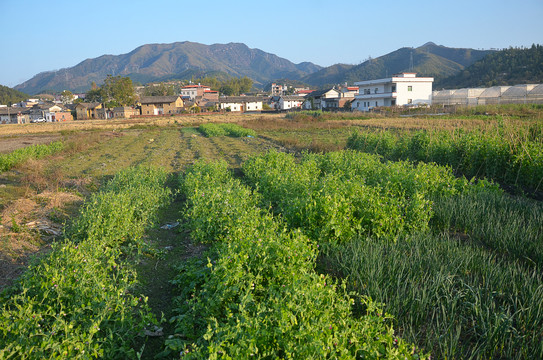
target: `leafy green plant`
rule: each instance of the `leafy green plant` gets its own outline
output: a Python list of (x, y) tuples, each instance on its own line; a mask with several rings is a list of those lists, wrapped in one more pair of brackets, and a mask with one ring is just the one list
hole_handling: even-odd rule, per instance
[(427, 230), (432, 213), (432, 197), (447, 196), (472, 188), (492, 185), (482, 182), (476, 186), (465, 179), (456, 179), (449, 169), (429, 164), (415, 165), (409, 162), (383, 163), (378, 156), (349, 151), (328, 153), (324, 155), (306, 154), (298, 165), (293, 155), (283, 153), (272, 152), (249, 159), (242, 167), (249, 183), (262, 193), (265, 205), (269, 205), (276, 213), (280, 213), (292, 228), (300, 227), (313, 239), (328, 242), (345, 241), (357, 235), (372, 235), (384, 239), (393, 240), (401, 234)]
[(125, 260), (132, 250), (131, 244), (142, 246), (141, 239), (145, 228), (151, 225), (158, 207), (168, 201), (170, 192), (163, 187), (167, 176), (163, 171), (139, 167), (129, 169), (119, 173), (106, 185), (103, 191), (91, 197), (82, 208), (80, 216), (69, 231), (70, 237), (53, 244), (51, 253), (32, 264), (16, 285), (1, 294), (2, 306), (0, 313), (0, 358), (40, 359), (45, 358), (133, 358), (137, 355), (132, 347), (133, 339), (150, 323), (156, 322), (143, 296), (130, 293), (136, 281), (136, 273), (130, 264)]
[(209, 137), (220, 136), (243, 137), (251, 136), (254, 137), (256, 136), (256, 132), (251, 129), (247, 129), (239, 125), (231, 123), (220, 123), (222, 124), (214, 123), (207, 123), (199, 126), (198, 129), (204, 136)]
[[(334, 281), (328, 276), (316, 274), (314, 270), (318, 247), (298, 230), (288, 231), (282, 222), (258, 207), (260, 197), (229, 174), (225, 163), (204, 164), (198, 163), (182, 177), (182, 186), (188, 205), (185, 215), (196, 239), (203, 241), (216, 241), (207, 264), (195, 262), (180, 269), (180, 274), (174, 281), (181, 289), (179, 315), (172, 319), (178, 332), (183, 332), (187, 340), (175, 337), (166, 341), (167, 352), (180, 352), (186, 358), (319, 358), (335, 357), (346, 358), (370, 357), (417, 358), (425, 357), (415, 348), (394, 335), (390, 322), (390, 316), (383, 313), (380, 305), (368, 298), (348, 293), (343, 285)], [(361, 317), (352, 317), (354, 309)]]
[(10, 153), (6, 154), (0, 154), (0, 172), (6, 171), (18, 165), (31, 158), (34, 159), (38, 159), (52, 154), (60, 151), (65, 147), (62, 141), (56, 141), (58, 142), (53, 142), (48, 145), (33, 145), (15, 150)]

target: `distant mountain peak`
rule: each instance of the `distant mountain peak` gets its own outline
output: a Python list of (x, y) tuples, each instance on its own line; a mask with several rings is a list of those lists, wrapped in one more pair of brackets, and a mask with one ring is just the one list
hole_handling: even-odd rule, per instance
[(431, 42), (428, 42), (421, 46), (421, 47), (436, 46), (440, 46), (436, 44), (435, 43), (430, 41)]
[(430, 41), (418, 48), (404, 47), (382, 56), (373, 58), (358, 65), (345, 66), (334, 65), (320, 70), (304, 77), (302, 81), (314, 86), (322, 86), (334, 84), (349, 83), (358, 81), (373, 80), (387, 77), (392, 74), (408, 71), (412, 69), (421, 76), (431, 76), (437, 79), (454, 75), (473, 63), (487, 55), (490, 52), (471, 49), (465, 49), (451, 48), (436, 44)]
[(60, 91), (67, 89), (76, 92), (88, 90), (93, 81), (98, 84), (102, 83), (108, 74), (127, 76), (138, 82), (143, 83), (173, 79), (189, 79), (196, 74), (215, 74), (220, 73), (227, 76), (238, 77), (248, 76), (257, 84), (264, 84), (272, 80), (280, 78), (288, 78), (296, 80), (315, 71), (321, 70), (320, 66), (307, 62), (297, 64), (273, 54), (257, 49), (253, 49), (242, 43), (215, 44), (207, 45), (195, 42), (185, 41), (166, 44), (150, 44), (142, 45), (125, 54), (115, 55), (103, 55), (99, 57), (85, 60), (70, 68), (63, 69), (61, 73), (51, 71), (36, 75), (31, 79), (14, 88), (32, 94), (38, 93), (45, 90), (54, 91)]

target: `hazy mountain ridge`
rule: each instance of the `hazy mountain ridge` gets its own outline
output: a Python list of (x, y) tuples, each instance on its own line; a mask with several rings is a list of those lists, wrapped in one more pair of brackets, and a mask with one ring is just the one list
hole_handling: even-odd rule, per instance
[(391, 76), (396, 73), (407, 71), (417, 72), (419, 76), (431, 76), (437, 79), (445, 78), (459, 72), (469, 65), (482, 58), (493, 51), (489, 50), (482, 50), (451, 48), (442, 46), (429, 42), (418, 48), (405, 47), (379, 57), (368, 60), (358, 65), (334, 65), (305, 76), (301, 80), (315, 86), (322, 86), (326, 84), (334, 84), (348, 82), (362, 81), (382, 78)]
[(478, 50), (466, 48), (450, 48), (429, 42), (417, 48), (405, 47), (379, 57), (371, 59), (357, 65), (337, 64), (324, 68), (310, 62), (295, 64), (279, 56), (256, 49), (251, 49), (246, 44), (235, 43), (207, 45), (187, 41), (168, 44), (146, 44), (122, 55), (103, 55), (99, 57), (85, 60), (73, 67), (39, 74), (14, 88), (29, 94), (50, 90), (59, 92), (66, 89), (76, 92), (89, 90), (92, 81), (100, 85), (107, 74), (127, 76), (138, 82), (164, 81), (172, 79), (187, 79), (214, 76), (225, 78), (230, 76), (239, 77), (246, 76), (250, 78), (260, 87), (278, 79), (289, 79), (302, 82), (314, 87), (368, 80), (388, 77), (400, 72), (409, 71), (417, 72), (419, 76), (431, 76), (435, 78), (435, 84), (440, 85), (446, 79), (461, 73), (468, 67), (497, 51), (491, 50)]
[(74, 91), (83, 91), (89, 88), (92, 81), (100, 84), (108, 74), (115, 75), (129, 76), (136, 81), (146, 82), (174, 78), (180, 78), (180, 75), (198, 73), (204, 75), (208, 73), (218, 72), (238, 77), (247, 76), (259, 85), (275, 78), (299, 78), (313, 71), (320, 70), (320, 66), (307, 62), (295, 64), (285, 59), (258, 49), (251, 49), (244, 44), (236, 43), (207, 45), (191, 42), (179, 42), (170, 44), (149, 44), (143, 45), (126, 54), (116, 55), (103, 55), (99, 57), (85, 60), (73, 67), (50, 72), (41, 73), (14, 88), (31, 94), (46, 90), (60, 91), (67, 89)]

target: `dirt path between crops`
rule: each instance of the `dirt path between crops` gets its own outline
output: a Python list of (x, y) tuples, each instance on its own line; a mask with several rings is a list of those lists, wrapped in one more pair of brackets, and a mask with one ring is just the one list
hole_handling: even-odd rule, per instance
[[(158, 320), (164, 319), (157, 329), (149, 329), (157, 336), (147, 336), (141, 359), (153, 359), (156, 355), (164, 350), (165, 340), (170, 336), (174, 336), (175, 329), (169, 322), (170, 318), (175, 315), (173, 311), (175, 306), (174, 301), (178, 291), (170, 282), (176, 275), (175, 266), (191, 258), (201, 256), (209, 246), (193, 243), (187, 230), (183, 230), (183, 224), (179, 223), (184, 202), (177, 197), (168, 207), (162, 210), (158, 226), (147, 231), (147, 239), (152, 248), (158, 252), (159, 256), (145, 256), (137, 266), (138, 279), (140, 284), (136, 291), (148, 297), (148, 304)], [(135, 348), (136, 352), (141, 350), (142, 343), (138, 342)]]

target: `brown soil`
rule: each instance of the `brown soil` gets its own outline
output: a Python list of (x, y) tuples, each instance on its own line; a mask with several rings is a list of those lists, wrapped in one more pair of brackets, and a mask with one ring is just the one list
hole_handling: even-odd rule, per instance
[(21, 148), (33, 145), (40, 144), (48, 144), (52, 142), (60, 140), (61, 136), (57, 134), (46, 134), (42, 135), (35, 135), (13, 136), (4, 136), (0, 137), (0, 153), (7, 153), (15, 150)]
[(71, 216), (73, 211), (82, 200), (79, 196), (72, 193), (44, 191), (38, 195), (17, 199), (3, 209), (0, 215), (0, 289), (11, 284), (24, 270), (32, 256), (48, 251), (50, 242), (62, 234), (63, 222)]

